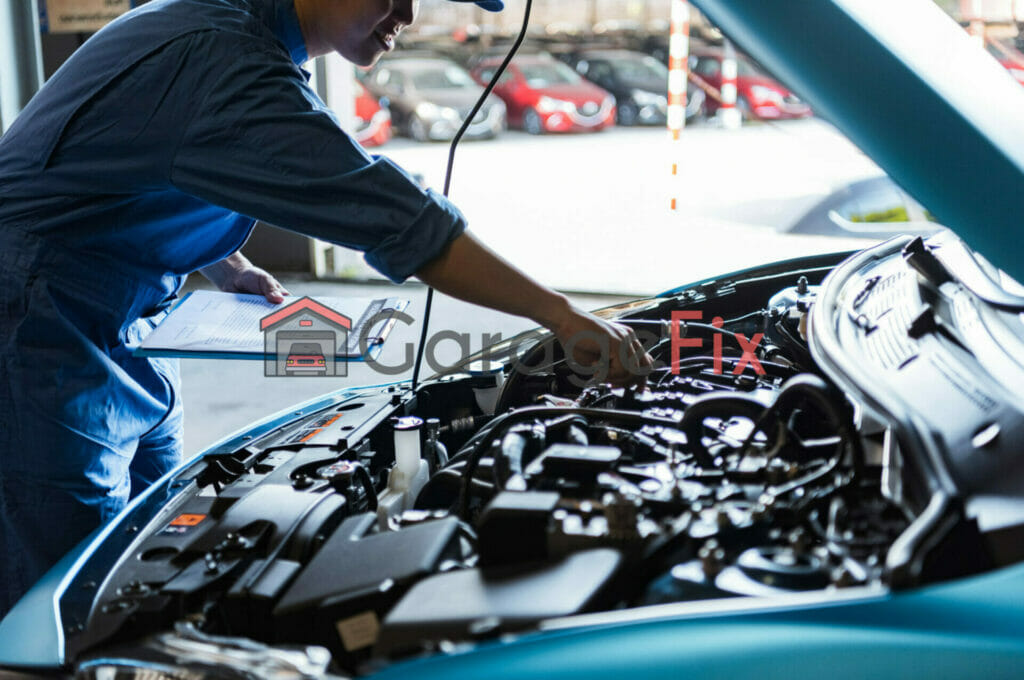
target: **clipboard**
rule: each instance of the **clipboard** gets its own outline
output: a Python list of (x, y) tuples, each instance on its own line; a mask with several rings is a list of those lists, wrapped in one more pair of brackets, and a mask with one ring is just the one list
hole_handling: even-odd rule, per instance
[[(266, 349), (275, 343), (268, 342), (267, 335), (289, 327), (292, 335), (301, 335), (305, 325), (341, 329), (337, 323), (346, 319), (350, 326), (337, 344), (334, 356), (337, 361), (363, 361), (377, 357), (398, 319), (399, 313), (408, 308), (409, 300), (397, 298), (289, 297), (279, 304), (270, 303), (263, 296), (199, 290), (187, 294), (156, 322), (154, 327), (133, 350), (134, 356), (217, 359), (276, 360), (278, 352)], [(360, 352), (360, 342), (366, 342), (366, 355)]]

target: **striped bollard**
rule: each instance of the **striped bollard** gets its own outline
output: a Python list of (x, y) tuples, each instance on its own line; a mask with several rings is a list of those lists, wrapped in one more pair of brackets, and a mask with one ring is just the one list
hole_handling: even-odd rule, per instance
[(721, 94), (722, 101), (719, 111), (719, 115), (722, 126), (727, 129), (738, 129), (742, 123), (742, 115), (737, 106), (737, 78), (738, 70), (735, 49), (730, 40), (726, 40), (724, 46), (724, 52), (721, 70), (722, 77)]
[[(674, 141), (679, 142), (681, 131), (685, 125), (687, 66), (689, 47), (689, 6), (686, 0), (672, 0), (669, 51), (669, 64), (667, 126)], [(672, 161), (671, 168), (674, 186), (678, 171), (678, 162)], [(670, 209), (675, 210), (677, 206), (677, 199), (673, 196), (670, 203)]]

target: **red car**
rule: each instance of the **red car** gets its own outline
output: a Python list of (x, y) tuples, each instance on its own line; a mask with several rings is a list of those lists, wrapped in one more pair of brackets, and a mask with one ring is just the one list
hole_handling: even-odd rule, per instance
[[(785, 87), (761, 71), (745, 57), (737, 53), (737, 100), (736, 104), (745, 119), (786, 119), (807, 117), (813, 114), (811, 108)], [(690, 53), (689, 68), (693, 78), (699, 85), (702, 81), (716, 90), (722, 90), (722, 62), (725, 54), (722, 49), (702, 48)], [(716, 97), (708, 95), (705, 104), (705, 115), (714, 115), (720, 107), (720, 102)]]
[[(565, 64), (545, 55), (529, 55), (515, 58), (499, 81), (494, 91), (506, 104), (509, 124), (532, 134), (551, 132), (599, 131), (614, 124), (616, 115), (615, 99), (610, 93), (585, 80)], [(488, 83), (502, 59), (488, 59), (477, 65), (471, 73), (480, 84)]]
[(391, 116), (388, 109), (381, 106), (377, 98), (370, 94), (360, 82), (355, 81), (356, 92), (355, 111), (357, 122), (357, 127), (355, 137), (358, 142), (365, 147), (372, 147), (382, 145), (391, 138)]

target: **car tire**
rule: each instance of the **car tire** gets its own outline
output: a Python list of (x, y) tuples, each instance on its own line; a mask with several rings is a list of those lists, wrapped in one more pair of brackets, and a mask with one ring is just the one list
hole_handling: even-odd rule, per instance
[(544, 128), (539, 114), (533, 109), (526, 109), (523, 115), (523, 128), (528, 134), (535, 135), (540, 135), (544, 133)]
[(636, 125), (639, 114), (637, 107), (634, 103), (628, 101), (619, 105), (617, 110), (616, 121), (618, 125), (625, 126), (632, 126)]
[(409, 132), (411, 137), (418, 142), (425, 142), (429, 141), (429, 135), (425, 124), (420, 117), (415, 114), (413, 114), (410, 119), (409, 126)]

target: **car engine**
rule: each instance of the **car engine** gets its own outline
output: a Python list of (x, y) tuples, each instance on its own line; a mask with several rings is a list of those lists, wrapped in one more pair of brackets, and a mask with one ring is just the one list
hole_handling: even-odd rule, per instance
[(123, 677), (143, 659), (156, 677), (249, 677), (258, 668), (260, 677), (357, 676), (414, 656), (451, 653), (506, 636), (573, 624), (573, 617), (702, 601), (819, 594), (823, 601), (844, 589), (883, 592), (984, 570), (992, 564), (976, 526), (954, 503), (937, 510), (928, 471), (901, 447), (899, 431), (854, 400), (821, 371), (808, 346), (808, 319), (824, 278), (840, 259), (830, 255), (708, 282), (608, 312), (636, 329), (657, 364), (642, 386), (615, 387), (574, 371), (550, 336), (516, 339), (412, 390), (401, 385), (342, 393), (279, 423), (258, 427), (198, 460), (137, 512), (144, 522), (125, 519), (108, 541), (109, 552), (91, 557), (62, 598), (67, 649), (81, 677)]

